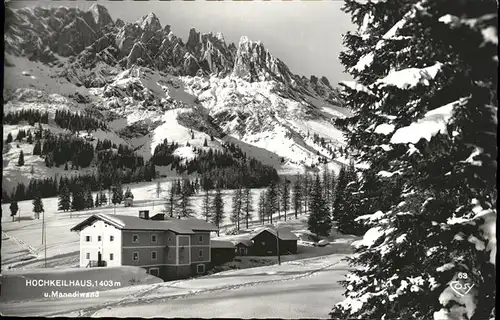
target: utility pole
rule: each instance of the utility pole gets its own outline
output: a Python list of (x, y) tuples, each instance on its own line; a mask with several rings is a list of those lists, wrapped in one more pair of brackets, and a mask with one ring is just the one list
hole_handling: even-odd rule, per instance
[(280, 246), (279, 248), (279, 235), (278, 226), (276, 226), (276, 230), (277, 244), (277, 250), (278, 264), (281, 265)]
[[(44, 215), (43, 213), (42, 222), (42, 244), (44, 244), (45, 236), (45, 224), (44, 219)], [(37, 214), (39, 214), (38, 212)]]
[(21, 218), (21, 208), (19, 208), (19, 216), (18, 221), (20, 224)]
[[(46, 226), (44, 222), (44, 239), (45, 237), (44, 242), (44, 263), (46, 269), (47, 267), (47, 249), (46, 232)], [(45, 214), (43, 210), (43, 212), (43, 218), (44, 220), (44, 216)]]

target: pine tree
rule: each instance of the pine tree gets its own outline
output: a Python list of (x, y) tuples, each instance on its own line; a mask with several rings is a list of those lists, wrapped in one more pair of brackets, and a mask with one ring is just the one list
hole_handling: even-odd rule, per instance
[(330, 203), (331, 189), (330, 190), (331, 184), (330, 173), (326, 164), (323, 167), (322, 181), (323, 187), (324, 196), (325, 200), (327, 203), (328, 204)]
[[(330, 316), (335, 319), (458, 319), (479, 320), (495, 318), (496, 280), (495, 254), (496, 250), (495, 228), (496, 220), (496, 162), (498, 41), (497, 37), (498, 5), (496, 1), (395, 1), (363, 2), (350, 0), (345, 2), (345, 10), (362, 29), (344, 36), (345, 51), (339, 57), (358, 85), (344, 88), (342, 97), (356, 116), (343, 120), (350, 157), (364, 164), (358, 187), (360, 204), (367, 207), (367, 214), (357, 219), (370, 228), (362, 241), (356, 244), (356, 252), (350, 259), (350, 273), (344, 282), (346, 300), (334, 306)], [(466, 294), (456, 294), (453, 289), (466, 284), (474, 287)]]
[(208, 143), (206, 137), (204, 141), (203, 147), (208, 147)]
[(42, 149), (41, 151), (42, 146), (40, 140), (37, 140), (35, 143), (33, 150), (33, 155), (41, 155), (41, 153)]
[(77, 211), (84, 210), (86, 207), (86, 201), (85, 194), (83, 189), (79, 183), (76, 183), (73, 188), (72, 193), (71, 208), (72, 210)]
[(19, 130), (17, 135), (16, 138), (17, 141), (22, 141), (22, 140), (25, 136), (25, 131), (21, 129), (22, 130)]
[(40, 216), (40, 213), (44, 212), (44, 210), (43, 203), (41, 198), (40, 193), (37, 193), (34, 198), (32, 202), (33, 206), (33, 211), (38, 220)]
[(101, 202), (99, 197), (99, 193), (96, 193), (96, 195), (94, 205), (96, 208), (101, 206)]
[(92, 195), (90, 188), (91, 187), (87, 187), (85, 193), (85, 205), (87, 209), (92, 208), (94, 207), (94, 203)]
[[(215, 195), (213, 201), (214, 201), (213, 206), (213, 211), (212, 222), (218, 227), (216, 228), (220, 228), (220, 225), (223, 220), (224, 216), (224, 199), (223, 201), (221, 190), (219, 186), (217, 186)], [(217, 231), (218, 236), (219, 235), (219, 231)]]
[(17, 201), (21, 201), (26, 199), (26, 189), (24, 184), (22, 183), (18, 183), (18, 186), (17, 184), (16, 189), (14, 195), (14, 199)]
[(258, 211), (259, 221), (263, 224), (264, 224), (266, 215), (265, 214), (266, 193), (265, 191), (261, 191), (259, 196)]
[(14, 221), (16, 215), (19, 210), (18, 204), (16, 200), (12, 201), (9, 207), (9, 208), (11, 212), (12, 221)]
[(302, 185), (301, 190), (302, 188), (302, 194), (304, 213), (306, 213), (307, 214), (309, 210), (308, 210), (310, 195), (310, 177), (308, 173), (305, 173), (305, 174), (302, 180)]
[(156, 189), (156, 193), (158, 199), (159, 198), (162, 190), (160, 181), (157, 181)]
[(124, 195), (124, 198), (129, 198), (134, 199), (133, 193), (132, 193), (130, 188), (128, 186)]
[(185, 218), (190, 217), (194, 214), (191, 205), (191, 198), (190, 198), (192, 191), (191, 192), (190, 182), (188, 179), (184, 179), (183, 182), (181, 192), (179, 195), (179, 211), (178, 215), (180, 219), (181, 216)]
[(102, 191), (104, 190), (100, 190), (99, 195), (99, 204), (100, 206), (105, 205), (109, 204), (108, 203), (108, 199), (105, 192)]
[(66, 212), (66, 211), (70, 210), (71, 206), (71, 199), (69, 187), (67, 183), (63, 183), (60, 187), (58, 203), (58, 210), (62, 210)]
[(253, 207), (253, 199), (252, 195), (251, 190), (248, 186), (246, 186), (243, 191), (242, 198), (242, 202), (244, 213), (244, 217), (246, 224), (246, 229), (250, 228), (249, 227), (249, 222), (252, 217)]
[(174, 184), (174, 182), (172, 182), (172, 183), (169, 190), (168, 195), (166, 199), (165, 206), (165, 212), (167, 212), (171, 218), (174, 216), (174, 212), (176, 211), (177, 198), (176, 193), (176, 188)]
[(316, 175), (314, 183), (312, 189), (310, 207), (310, 214), (308, 220), (308, 230), (315, 234), (318, 238), (321, 236), (328, 236), (330, 233), (332, 225), (329, 209), (323, 195), (322, 184), (319, 175)]
[(200, 184), (198, 177), (196, 177), (195, 182), (193, 187), (196, 193), (198, 193), (199, 192)]
[(349, 184), (346, 167), (341, 167), (337, 180), (335, 191), (335, 195), (332, 208), (333, 208), (332, 217), (334, 221), (338, 221), (338, 217), (340, 216), (342, 211), (344, 210), (342, 206), (345, 201), (346, 195), (346, 189), (348, 182)]
[(292, 194), (292, 200), (294, 207), (295, 219), (298, 219), (298, 214), (302, 214), (302, 198), (303, 200), (302, 191), (302, 180), (300, 174), (297, 174), (296, 180), (293, 187)]
[(11, 143), (13, 140), (12, 134), (10, 133), (8, 133), (6, 141), (6, 144)]
[(277, 186), (275, 182), (271, 180), (271, 182), (267, 189), (266, 200), (266, 211), (267, 211), (270, 222), (272, 225), (272, 215), (278, 211), (278, 204), (279, 198)]
[(64, 170), (67, 171), (68, 171), (68, 163), (66, 162), (64, 166)]
[(287, 219), (287, 212), (290, 208), (290, 187), (289, 185), (290, 181), (285, 178), (284, 179), (280, 195), (281, 197), (280, 201), (281, 205), (281, 207), (284, 212), (285, 222)]
[(333, 218), (334, 206), (334, 200), (336, 196), (335, 190), (336, 188), (336, 176), (334, 172), (332, 171), (330, 175), (331, 178), (330, 183), (330, 198), (329, 205), (331, 209), (332, 214), (332, 218)]
[(33, 137), (30, 131), (27, 136), (27, 142), (30, 144), (34, 143), (33, 142)]
[(119, 204), (123, 201), (124, 197), (123, 190), (123, 188), (120, 182), (117, 182), (113, 187), (112, 200), (111, 200), (114, 205)]
[(18, 166), (23, 166), (25, 162), (24, 161), (24, 154), (22, 150), (21, 151), (19, 155), (18, 162)]
[(206, 222), (208, 222), (211, 216), (211, 200), (209, 190), (205, 190), (205, 191), (202, 204), (202, 215), (205, 219)]
[(238, 185), (237, 189), (234, 190), (232, 200), (232, 213), (230, 217), (231, 221), (231, 222), (235, 223), (236, 227), (236, 228), (239, 232), (240, 229), (240, 223), (243, 213), (243, 209), (242, 204), (243, 206), (242, 197), (242, 189)]

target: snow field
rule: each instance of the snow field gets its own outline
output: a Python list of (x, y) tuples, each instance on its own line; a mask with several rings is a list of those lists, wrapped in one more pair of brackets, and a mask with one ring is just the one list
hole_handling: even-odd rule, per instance
[[(12, 300), (21, 301), (43, 299), (43, 293), (55, 290), (64, 293), (71, 293), (75, 291), (83, 292), (102, 291), (110, 290), (140, 284), (151, 284), (163, 282), (160, 278), (147, 274), (146, 270), (138, 267), (128, 266), (120, 266), (122, 267), (96, 268), (67, 268), (43, 269), (24, 271), (2, 271), (2, 285), (5, 293), (0, 298), (2, 304)], [(30, 284), (32, 282), (58, 280), (62, 283), (66, 282), (67, 285), (42, 285), (42, 286)], [(70, 280), (79, 282), (80, 284), (69, 285)]]
[[(47, 267), (63, 266), (70, 267), (78, 265), (79, 257), (79, 237), (77, 233), (68, 231), (72, 227), (93, 214), (99, 213), (137, 216), (139, 210), (150, 210), (150, 216), (163, 212), (165, 201), (173, 176), (161, 180), (162, 191), (160, 197), (156, 197), (156, 181), (124, 185), (124, 190), (129, 186), (134, 196), (134, 206), (125, 208), (123, 204), (115, 206), (111, 205), (75, 212), (63, 212), (57, 210), (58, 198), (46, 198), (42, 199), (45, 211), (45, 221), (47, 233)], [(11, 266), (16, 269), (27, 269), (40, 267), (44, 266), (44, 253), (45, 247), (42, 243), (42, 217), (38, 220), (33, 220), (32, 200), (18, 202), (20, 212), (13, 223), (10, 215), (9, 204), (2, 204), (2, 211), (8, 213), (2, 216), (3, 232), (12, 239), (1, 241), (13, 249), (2, 253), (2, 263), (7, 267)], [(228, 230), (236, 228), (230, 220), (232, 198), (233, 190), (223, 190), (224, 208), (225, 217), (221, 226), (221, 236)], [(307, 219), (303, 216), (296, 220), (293, 213), (290, 209), (286, 223), (282, 214), (280, 226), (288, 227), (299, 232), (305, 232)], [(250, 229), (261, 226), (257, 216), (258, 200), (261, 189), (252, 189), (254, 211), (249, 225)], [(192, 197), (192, 206), (196, 217), (203, 219), (202, 212), (203, 191)], [(32, 259), (22, 261), (28, 257), (19, 254), (18, 250), (26, 250), (29, 245), (35, 250), (31, 255)], [(16, 246), (8, 241), (20, 240), (26, 245)], [(246, 224), (244, 220), (239, 224), (242, 229), (246, 228)], [(273, 215), (273, 223), (277, 221), (278, 213)], [(212, 200), (216, 191), (211, 191)], [(16, 220), (21, 215), (21, 221)], [(96, 192), (92, 192), (95, 199)]]

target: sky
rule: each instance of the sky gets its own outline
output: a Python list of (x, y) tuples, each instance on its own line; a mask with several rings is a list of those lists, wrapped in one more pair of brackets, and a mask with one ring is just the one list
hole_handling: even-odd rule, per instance
[[(127, 22), (134, 22), (151, 12), (155, 13), (163, 26), (168, 24), (176, 35), (186, 41), (191, 27), (202, 33), (213, 32), (222, 32), (228, 44), (232, 41), (237, 45), (241, 36), (247, 36), (250, 40), (261, 41), (271, 54), (285, 62), (293, 73), (308, 77), (311, 75), (326, 76), (332, 84), (351, 79), (349, 75), (343, 73), (344, 69), (338, 58), (339, 53), (344, 49), (342, 45), (342, 34), (354, 28), (349, 16), (340, 10), (344, 1), (265, 1), (149, 1), (145, 2), (123, 1), (97, 1), (107, 8), (113, 20), (119, 18)], [(16, 0), (13, 7), (34, 6), (53, 7), (57, 6), (78, 7), (86, 11), (95, 1), (22, 1)]]

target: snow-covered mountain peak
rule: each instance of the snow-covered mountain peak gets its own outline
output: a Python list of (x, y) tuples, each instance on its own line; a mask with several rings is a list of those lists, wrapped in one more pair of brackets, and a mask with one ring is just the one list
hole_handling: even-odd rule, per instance
[(217, 32), (215, 35), (215, 36), (219, 41), (224, 42), (225, 42), (225, 39), (222, 33), (221, 32)]
[(159, 20), (155, 14), (151, 12), (151, 13), (147, 14), (137, 21), (137, 23), (143, 30), (156, 31), (163, 29)]

